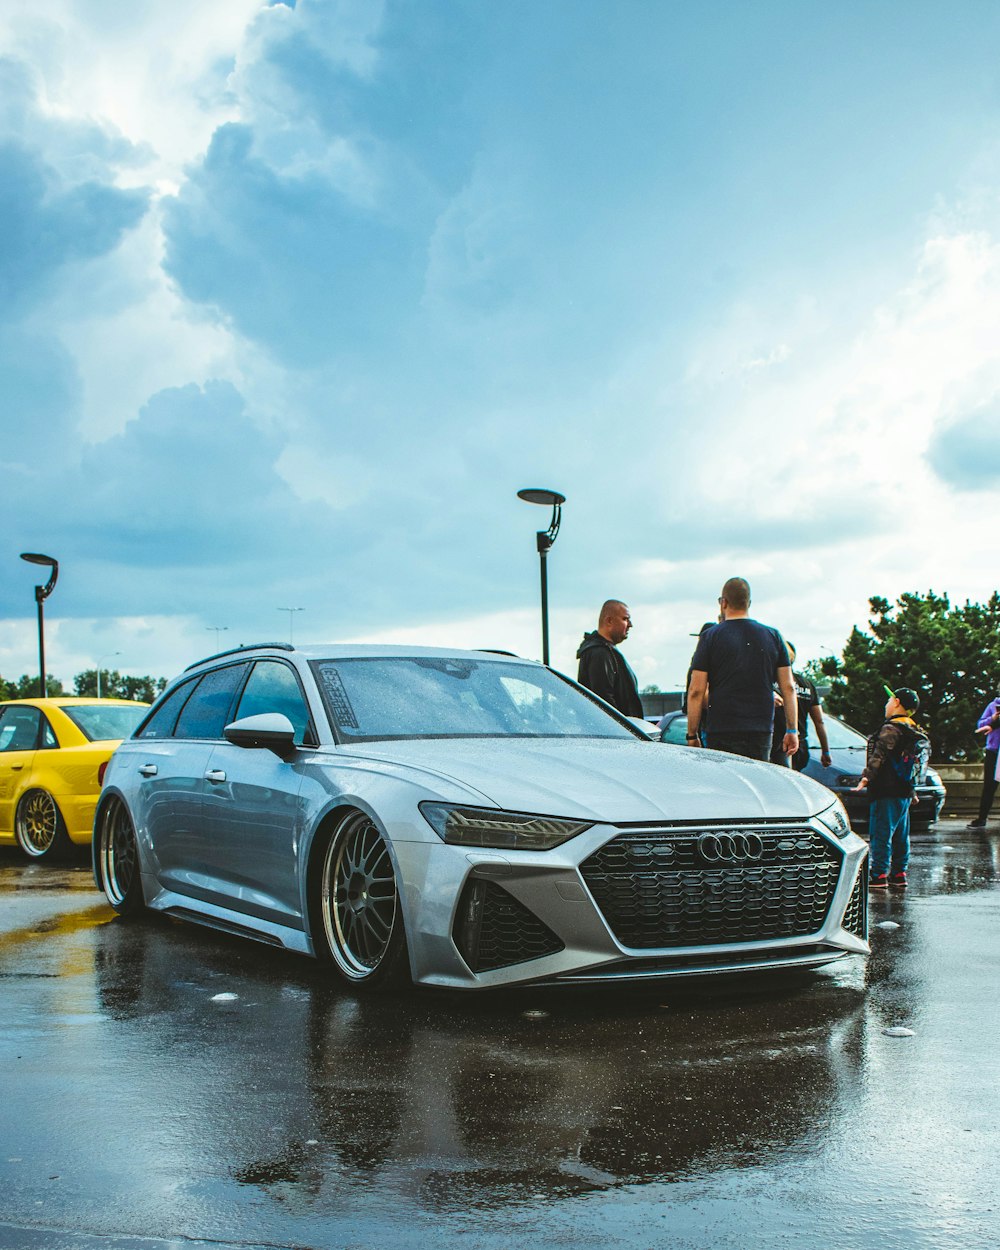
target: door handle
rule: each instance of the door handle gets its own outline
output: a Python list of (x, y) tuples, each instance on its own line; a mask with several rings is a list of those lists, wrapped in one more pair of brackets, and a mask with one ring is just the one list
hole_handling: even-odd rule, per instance
[(222, 783), (226, 781), (226, 773), (222, 770), (209, 770), (204, 775), (206, 780), (212, 783)]
[(14, 764), (10, 766), (12, 771), (21, 771), (25, 765), (21, 764)]
[(154, 764), (145, 764), (147, 765), (140, 766), (138, 770), (140, 774), (146, 777), (156, 776), (158, 772), (158, 767)]

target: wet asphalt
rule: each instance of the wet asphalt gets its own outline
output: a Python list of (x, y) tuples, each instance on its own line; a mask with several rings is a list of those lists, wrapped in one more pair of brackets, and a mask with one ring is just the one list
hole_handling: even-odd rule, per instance
[(1000, 826), (983, 836), (945, 821), (915, 841), (910, 890), (872, 899), (870, 960), (849, 959), (813, 974), (628, 990), (522, 992), (497, 998), (414, 991), (391, 999), (356, 999), (311, 961), (175, 921), (117, 919), (94, 889), (87, 865), (38, 866), (0, 850), (0, 1246), (5, 1250), (153, 1250), (184, 1246), (350, 1248), (671, 1247), (935, 1247), (1000, 1246), (1000, 1203), (995, 1192), (1000, 1150), (1000, 1081), (997, 1076)]

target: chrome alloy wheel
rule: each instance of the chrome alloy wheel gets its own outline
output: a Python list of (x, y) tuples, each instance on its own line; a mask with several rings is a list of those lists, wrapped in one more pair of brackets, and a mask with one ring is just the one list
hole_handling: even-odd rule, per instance
[(134, 829), (127, 809), (121, 802), (112, 801), (105, 809), (101, 816), (97, 859), (101, 884), (110, 903), (119, 913), (131, 910), (138, 904), (141, 896), (140, 892), (138, 851)]
[(59, 835), (61, 817), (54, 799), (48, 792), (41, 790), (31, 790), (22, 799), (17, 809), (15, 834), (18, 845), (27, 855), (36, 858), (46, 855), (51, 851)]
[(377, 972), (393, 946), (398, 919), (399, 901), (392, 861), (384, 838), (368, 816), (356, 811), (345, 819), (336, 835), (331, 839), (323, 860), (320, 898), (325, 935), (330, 952), (341, 973), (351, 981), (365, 981)]

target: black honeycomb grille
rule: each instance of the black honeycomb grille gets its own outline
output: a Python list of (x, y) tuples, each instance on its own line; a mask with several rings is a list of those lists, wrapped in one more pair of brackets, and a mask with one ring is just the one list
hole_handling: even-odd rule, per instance
[(867, 939), (868, 894), (867, 889), (867, 871), (865, 868), (860, 874), (849, 901), (842, 923), (843, 928), (848, 932), (863, 940)]
[(472, 877), (467, 883), (461, 897), (455, 921), (453, 934), (457, 947), (473, 972), (487, 971), (522, 963), (564, 950), (564, 944), (536, 915), (493, 881)]
[[(597, 904), (619, 942), (632, 949), (672, 948), (773, 940), (808, 936), (820, 930), (829, 912), (843, 861), (842, 855), (825, 839), (808, 828), (785, 829), (720, 827), (620, 834), (581, 864), (581, 872)], [(718, 844), (707, 845), (703, 838), (726, 834), (749, 834), (753, 857), (720, 862), (715, 856)]]

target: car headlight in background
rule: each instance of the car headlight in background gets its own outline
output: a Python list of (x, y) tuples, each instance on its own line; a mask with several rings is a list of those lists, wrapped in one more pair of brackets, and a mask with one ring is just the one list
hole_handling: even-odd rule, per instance
[(513, 850), (550, 850), (589, 828), (593, 822), (557, 818), (524, 813), (508, 812), (496, 809), (455, 806), (436, 802), (419, 803), (420, 811), (439, 837), (448, 844)]
[(843, 803), (838, 799), (829, 807), (820, 813), (816, 818), (837, 837), (842, 838), (852, 832), (850, 821)]

